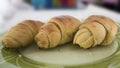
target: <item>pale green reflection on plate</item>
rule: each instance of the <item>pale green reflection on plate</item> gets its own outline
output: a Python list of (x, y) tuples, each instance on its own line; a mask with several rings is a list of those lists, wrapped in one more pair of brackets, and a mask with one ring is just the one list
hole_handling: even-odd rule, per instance
[[(104, 57), (105, 53), (105, 51), (103, 54), (99, 53), (101, 54), (96, 53), (97, 56), (96, 57), (94, 55), (93, 57), (95, 57), (95, 59), (95, 62), (93, 62), (94, 59), (91, 60), (93, 61), (90, 60), (89, 62), (87, 59), (91, 58), (90, 57), (86, 58), (86, 60), (88, 63), (87, 63), (84, 61), (86, 63), (82, 64), (79, 64), (80, 62), (82, 63), (81, 61), (79, 62), (77, 61), (78, 65), (77, 63), (75, 66), (73, 59), (70, 59), (72, 60), (68, 62), (72, 62), (73, 65), (70, 65), (70, 63), (64, 65), (64, 60), (68, 60), (66, 59), (67, 57), (64, 56), (65, 58), (64, 57), (63, 64), (62, 61), (55, 63), (55, 61), (52, 61), (48, 58), (47, 57), (43, 57), (50, 60), (48, 63), (47, 60), (40, 60), (40, 57), (42, 57), (42, 55), (38, 58), (39, 60), (34, 59), (37, 57), (33, 56), (32, 60), (31, 57), (32, 57), (31, 54), (26, 55), (26, 53), (24, 52), (29, 51), (29, 49), (29, 48), (33, 46), (30, 46), (28, 49), (28, 50), (26, 48), (17, 50), (9, 49), (5, 48), (2, 46), (0, 46), (0, 68), (120, 68), (120, 50), (119, 46), (120, 42), (120, 31), (118, 31), (118, 33), (115, 40), (116, 40), (116, 41), (113, 46), (114, 49), (111, 51), (113, 52), (108, 55)], [(59, 57), (56, 57), (56, 56), (60, 56), (58, 54), (54, 57), (58, 60), (61, 58)], [(74, 56), (75, 54), (73, 54), (74, 51), (71, 53), (68, 54), (72, 54), (74, 55), (72, 55), (69, 57), (68, 58), (70, 58)], [(98, 59), (96, 59), (96, 58), (98, 55), (101, 55), (99, 56), (103, 55), (102, 57), (104, 58), (98, 57)], [(0, 40), (1, 38), (4, 33), (2, 34), (1, 32), (0, 36)], [(43, 55), (45, 56), (49, 56), (51, 55), (45, 54)], [(120, 29), (119, 23), (118, 25), (119, 29)], [(76, 59), (74, 60), (79, 60), (80, 59)], [(118, 43), (118, 47), (117, 46), (117, 42)], [(85, 56), (84, 58), (83, 60), (85, 60)], [(53, 57), (52, 59), (54, 60), (54, 59)], [(68, 45), (70, 44), (65, 44)], [(63, 47), (65, 46), (60, 46)], [(58, 49), (60, 48), (59, 46)], [(116, 49), (115, 47), (116, 47), (117, 47)], [(108, 51), (107, 53), (109, 53)], [(50, 52), (49, 54), (51, 54)], [(22, 50), (24, 51), (21, 51)], [(80, 54), (79, 55), (80, 57)]]
[(78, 46), (76, 46), (71, 43), (65, 44), (61, 46), (51, 49), (43, 50), (45, 49), (39, 49), (36, 45), (32, 45), (24, 49), (20, 50), (21, 55), (22, 55), (26, 58), (27, 58), (32, 61), (35, 61), (39, 63), (51, 64), (65, 66), (75, 66), (79, 65), (92, 64), (97, 62), (98, 61), (105, 59), (108, 59), (106, 58), (112, 55), (117, 51), (118, 47), (118, 45), (116, 41), (114, 41), (111, 45), (107, 46), (99, 46), (89, 49), (83, 49)]

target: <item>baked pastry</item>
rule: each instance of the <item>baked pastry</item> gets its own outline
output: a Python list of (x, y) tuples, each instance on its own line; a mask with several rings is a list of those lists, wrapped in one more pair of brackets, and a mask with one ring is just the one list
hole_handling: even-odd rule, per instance
[(52, 48), (57, 46), (58, 45), (64, 44), (72, 41), (74, 36), (74, 35), (79, 28), (79, 26), (81, 23), (79, 20), (71, 16), (66, 16), (68, 15), (64, 16), (58, 16), (51, 19), (50, 19), (48, 23), (42, 26), (40, 32), (36, 35), (35, 40), (37, 44), (40, 48)]
[(115, 22), (111, 19), (107, 17), (98, 15), (93, 15), (89, 17), (84, 21), (84, 23), (80, 25), (79, 29), (74, 38), (73, 44), (78, 44), (80, 47), (87, 48), (93, 47), (97, 45), (107, 45), (111, 44), (117, 33), (117, 26)]
[(24, 20), (26, 21), (21, 21), (23, 22), (19, 23), (13, 27), (4, 35), (2, 39), (2, 43), (5, 47), (10, 48), (17, 48), (26, 46), (32, 43), (33, 43), (35, 35), (39, 32), (40, 28), (43, 24), (42, 22), (38, 21), (28, 20)]

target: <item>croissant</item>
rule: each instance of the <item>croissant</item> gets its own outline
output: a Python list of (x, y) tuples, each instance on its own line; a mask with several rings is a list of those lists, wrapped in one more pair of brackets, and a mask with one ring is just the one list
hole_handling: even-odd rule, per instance
[(52, 48), (58, 46), (56, 45), (61, 45), (69, 42), (73, 40), (74, 36), (74, 35), (79, 28), (79, 26), (81, 23), (79, 20), (71, 16), (66, 16), (68, 15), (64, 16), (58, 16), (51, 19), (50, 19), (48, 23), (42, 26), (40, 32), (36, 35), (35, 40), (37, 44), (40, 48)]
[(81, 47), (86, 48), (94, 47), (94, 46), (102, 44), (100, 45), (107, 45), (111, 44), (116, 35), (117, 31), (117, 26), (115, 22), (111, 19), (107, 17), (99, 15), (93, 15), (89, 17), (84, 21), (84, 23), (80, 25), (79, 29), (75, 35), (73, 42), (73, 44), (77, 44)]
[(28, 20), (24, 20), (26, 21), (21, 21), (23, 22), (19, 23), (11, 28), (3, 37), (2, 39), (2, 43), (5, 47), (10, 48), (17, 48), (26, 46), (30, 44), (34, 41), (34, 36), (39, 32), (40, 28), (43, 24), (42, 22), (38, 21)]

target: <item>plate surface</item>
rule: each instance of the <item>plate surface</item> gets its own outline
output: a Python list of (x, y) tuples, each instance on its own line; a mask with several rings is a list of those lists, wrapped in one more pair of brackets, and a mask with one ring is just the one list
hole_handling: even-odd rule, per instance
[(70, 66), (81, 65), (94, 63), (100, 60), (102, 60), (110, 56), (116, 52), (118, 48), (118, 45), (116, 41), (114, 41), (111, 45), (107, 46), (99, 46), (89, 49), (83, 49), (79, 47), (74, 45), (71, 43), (60, 46), (52, 49), (48, 49), (44, 50), (45, 49), (40, 49), (36, 46), (38, 45), (33, 45), (29, 47), (24, 49), (25, 50), (20, 50), (21, 54), (25, 57), (31, 60), (32, 62), (32, 60), (38, 62), (48, 64), (62, 65), (66, 66)]

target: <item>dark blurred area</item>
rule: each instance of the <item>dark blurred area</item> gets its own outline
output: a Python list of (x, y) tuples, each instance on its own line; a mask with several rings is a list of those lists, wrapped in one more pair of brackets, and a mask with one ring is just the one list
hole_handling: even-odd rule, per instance
[(96, 4), (108, 9), (113, 10), (119, 12), (120, 12), (120, 0), (98, 0), (100, 1), (96, 2)]
[(108, 9), (120, 12), (120, 0), (25, 0), (25, 2), (29, 3), (31, 5), (36, 9), (38, 10), (39, 9), (64, 9), (64, 8), (66, 9), (79, 8), (77, 9), (82, 8), (86, 8), (84, 7), (92, 3), (93, 4), (101, 6)]

